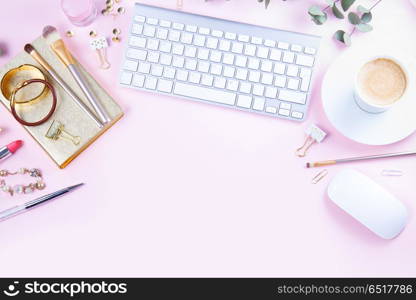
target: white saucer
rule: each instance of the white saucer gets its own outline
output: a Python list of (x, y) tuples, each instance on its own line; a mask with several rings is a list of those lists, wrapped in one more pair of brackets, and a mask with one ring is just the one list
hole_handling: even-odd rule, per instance
[[(408, 92), (405, 97), (387, 111), (379, 114), (373, 114), (365, 112), (357, 106), (353, 96), (354, 78), (356, 71), (362, 64), (363, 59), (368, 55), (363, 55), (358, 51), (354, 51), (350, 50), (339, 57), (331, 66), (328, 70), (323, 80), (322, 87), (322, 101), (324, 110), (329, 120), (336, 129), (345, 136), (359, 143), (370, 145), (385, 145), (397, 142), (411, 135), (416, 129), (416, 95), (415, 80), (413, 76), (415, 69), (412, 63), (401, 56), (391, 55), (398, 58), (402, 61), (409, 62), (407, 66), (409, 73)], [(371, 53), (371, 58), (378, 54), (367, 50), (366, 53)]]

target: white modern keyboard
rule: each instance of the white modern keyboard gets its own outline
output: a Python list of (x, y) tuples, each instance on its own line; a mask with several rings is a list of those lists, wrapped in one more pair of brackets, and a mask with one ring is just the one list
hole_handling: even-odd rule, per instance
[(313, 68), (320, 41), (319, 37), (240, 23), (155, 7), (136, 3), (134, 15), (127, 44), (120, 80), (122, 85), (137, 89), (172, 95), (262, 114), (299, 121), (305, 119), (308, 104)]

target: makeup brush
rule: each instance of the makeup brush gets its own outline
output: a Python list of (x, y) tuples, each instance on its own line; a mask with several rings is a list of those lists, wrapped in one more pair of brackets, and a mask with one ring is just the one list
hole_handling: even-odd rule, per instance
[(307, 168), (321, 167), (324, 166), (332, 165), (340, 163), (344, 163), (357, 161), (368, 160), (379, 159), (396, 157), (407, 156), (416, 155), (416, 151), (411, 151), (407, 152), (403, 152), (384, 154), (367, 156), (359, 157), (348, 158), (331, 160), (321, 161), (309, 163), (309, 161), (306, 165)]
[(101, 128), (103, 127), (103, 123), (92, 113), (88, 106), (81, 100), (79, 98), (72, 90), (60, 77), (44, 58), (41, 56), (31, 44), (26, 44), (23, 49), (36, 60), (51, 76), (64, 90), (69, 96), (71, 96), (77, 105), (94, 120), (97, 125)]
[[(50, 45), (50, 46), (53, 51), (70, 72), (88, 100), (91, 105), (94, 109), (99, 118), (104, 124), (109, 123), (111, 119), (107, 112), (101, 103), (96, 97), (81, 74), (80, 70), (76, 65), (75, 61), (71, 54), (65, 45), (62, 39), (58, 39)], [(42, 36), (46, 39), (52, 34), (56, 32), (56, 28), (52, 26), (46, 26), (43, 30)]]

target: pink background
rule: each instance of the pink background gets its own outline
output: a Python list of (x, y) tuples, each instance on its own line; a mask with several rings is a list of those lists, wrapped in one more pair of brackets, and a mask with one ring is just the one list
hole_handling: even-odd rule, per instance
[[(116, 83), (125, 43), (112, 45), (108, 52), (112, 67), (109, 71), (98, 70), (96, 54), (90, 50), (88, 32), (93, 29), (110, 38), (112, 28), (119, 27), (126, 39), (134, 1), (121, 0), (128, 12), (114, 21), (109, 17), (99, 17), (93, 25), (83, 28), (71, 26), (60, 9), (58, 0), (4, 0), (0, 12), (0, 43), (7, 45), (8, 54), (0, 58), (1, 65), (20, 52), (24, 44), (39, 36), (44, 25), (53, 24), (63, 33), (71, 28), (76, 36), (64, 39), (76, 56), (112, 94), (126, 112), (126, 116), (65, 170), (59, 170), (4, 108), (0, 107), (1, 146), (15, 139), (23, 139), (25, 144), (18, 154), (1, 163), (1, 168), (37, 167), (43, 170), (47, 184), (47, 193), (78, 182), (85, 182), (86, 186), (49, 204), (0, 224), (0, 276), (371, 276), (416, 276), (416, 259), (415, 185), (416, 171), (414, 158), (387, 160), (350, 165), (370, 176), (403, 201), (410, 211), (410, 221), (404, 232), (395, 240), (387, 241), (379, 239), (328, 201), (325, 195), (329, 179), (345, 166), (331, 167), (329, 176), (315, 186), (309, 183), (318, 169), (306, 170), (303, 165), (307, 161), (412, 149), (416, 144), (415, 136), (390, 146), (374, 147), (357, 144), (341, 136), (328, 122), (323, 112), (320, 99), (320, 83), (327, 68), (344, 49), (331, 40), (332, 33), (339, 28), (349, 28), (346, 23), (330, 19), (326, 26), (314, 26), (305, 13), (312, 3), (324, 4), (321, 0), (308, 1), (292, 0), (285, 2), (274, 0), (267, 11), (254, 0), (211, 1), (185, 0), (184, 10), (192, 12), (267, 26), (323, 35), (322, 46), (317, 66), (311, 109), (307, 122), (299, 124), (122, 88)], [(375, 10), (374, 32), (354, 36), (353, 43), (360, 46), (377, 41), (396, 45), (416, 53), (414, 34), (416, 22), (416, 10), (408, 0), (382, 2)], [(296, 158), (294, 151), (304, 140), (303, 130), (310, 123), (317, 123), (331, 134), (324, 143), (311, 149), (307, 159)], [(0, 210), (42, 195), (38, 192), (31, 195), (12, 198), (0, 194)], [(380, 171), (385, 168), (403, 169), (405, 176), (397, 178), (381, 177)], [(148, 0), (140, 2), (174, 8), (175, 0)], [(13, 182), (28, 180), (20, 177)]]

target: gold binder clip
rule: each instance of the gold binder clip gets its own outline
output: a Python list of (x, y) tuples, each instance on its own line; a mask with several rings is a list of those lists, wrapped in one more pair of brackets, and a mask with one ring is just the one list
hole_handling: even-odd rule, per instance
[(75, 145), (79, 145), (81, 140), (80, 136), (75, 136), (71, 134), (66, 131), (65, 130), (64, 123), (63, 125), (60, 121), (54, 120), (52, 123), (45, 136), (46, 137), (53, 140), (57, 140), (61, 138), (64, 139), (71, 141)]

